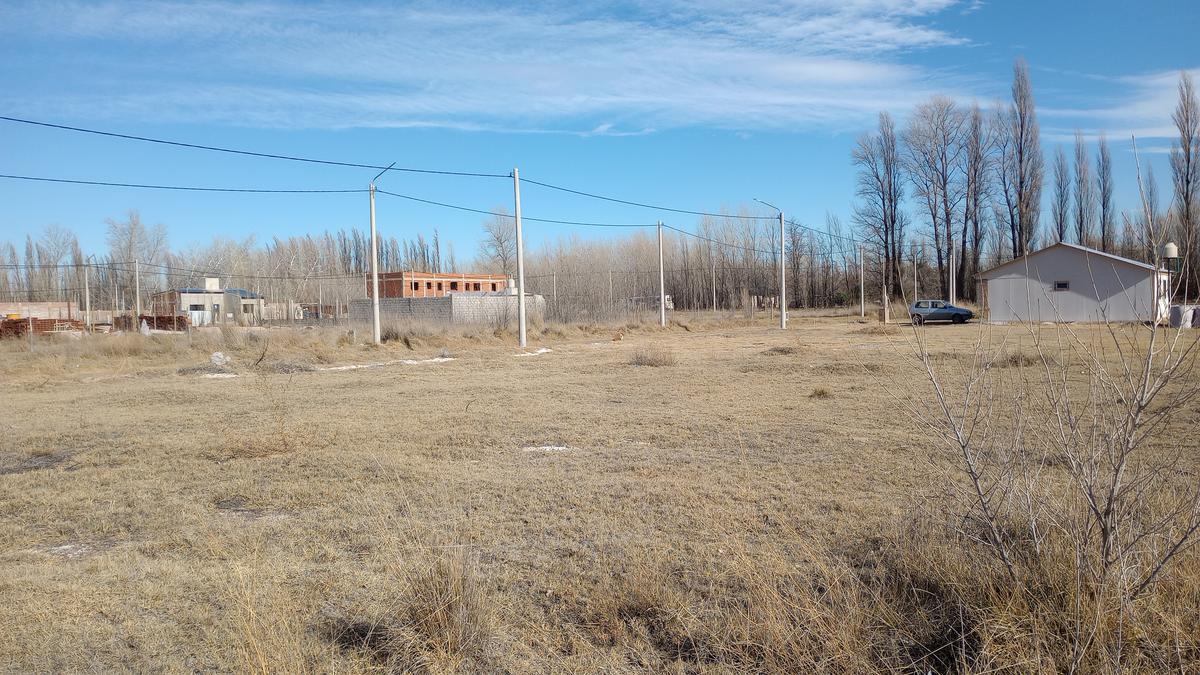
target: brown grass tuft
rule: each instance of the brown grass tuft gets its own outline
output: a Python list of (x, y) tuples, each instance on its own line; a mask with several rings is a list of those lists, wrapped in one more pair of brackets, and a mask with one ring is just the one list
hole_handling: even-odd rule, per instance
[(660, 347), (653, 346), (638, 348), (630, 358), (629, 364), (636, 366), (645, 366), (656, 367), (671, 366), (675, 365), (677, 361), (674, 353)]

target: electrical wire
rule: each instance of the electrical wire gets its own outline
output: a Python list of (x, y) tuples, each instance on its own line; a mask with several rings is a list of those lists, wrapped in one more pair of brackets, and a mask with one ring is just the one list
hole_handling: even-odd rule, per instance
[[(146, 137), (50, 123), (7, 116), (0, 116), (0, 120), (36, 126), (136, 141), (255, 157), (334, 166), (357, 168), (390, 170), (387, 166), (346, 162), (258, 152)], [(507, 174), (424, 169), (407, 167), (391, 167), (390, 171), (439, 175), (447, 175), (473, 177), (508, 178)]]
[[(421, 198), (379, 189), (377, 188), (376, 193), (436, 206), (468, 212), (515, 220), (515, 215), (479, 209)], [(614, 223), (587, 222), (531, 217), (522, 215), (522, 221), (581, 226), (619, 228), (630, 228), (653, 227), (657, 225), (648, 223), (642, 224)]]
[(241, 188), (224, 188), (144, 184), (39, 177), (19, 175), (0, 174), (0, 178), (6, 179), (39, 182), (114, 187), (179, 191), (234, 193), (298, 194), (362, 193), (369, 191), (365, 188), (355, 189), (263, 189)]

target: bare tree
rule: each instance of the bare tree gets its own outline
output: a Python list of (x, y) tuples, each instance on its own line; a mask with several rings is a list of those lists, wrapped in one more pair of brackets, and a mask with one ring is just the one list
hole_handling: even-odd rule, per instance
[(1082, 133), (1077, 130), (1075, 136), (1074, 155), (1075, 169), (1074, 202), (1075, 206), (1074, 215), (1076, 242), (1083, 246), (1090, 246), (1095, 219), (1095, 187), (1091, 181), (1090, 162), (1086, 145)]
[(1099, 218), (1101, 250), (1108, 252), (1114, 250), (1115, 226), (1115, 211), (1113, 203), (1113, 180), (1111, 158), (1106, 136), (1102, 131), (1098, 143), (1097, 166), (1097, 183), (1100, 212)]
[(893, 297), (902, 297), (900, 263), (903, 253), (904, 231), (906, 223), (901, 207), (903, 196), (901, 165), (894, 122), (888, 112), (880, 112), (878, 133), (861, 135), (853, 152), (853, 162), (858, 168), (856, 195), (859, 199), (854, 208), (854, 221), (868, 236), (877, 242), (883, 261), (882, 273), (882, 286)]
[[(512, 276), (514, 272), (516, 253), (516, 243), (514, 226), (509, 218), (497, 215), (483, 224), (483, 239), (480, 244), (479, 256), (483, 263), (507, 276)], [(507, 214), (503, 208), (495, 208), (494, 212), (500, 214)]]
[(1172, 118), (1179, 135), (1170, 154), (1174, 193), (1174, 207), (1177, 229), (1187, 266), (1183, 274), (1183, 292), (1185, 298), (1192, 298), (1196, 289), (1200, 288), (1200, 106), (1191, 75), (1182, 71), (1178, 87), (1178, 102)]
[(1019, 58), (1014, 65), (1014, 78), (1012, 88), (1012, 103), (1007, 107), (998, 109), (997, 116), (999, 161), (997, 162), (998, 176), (1014, 257), (1024, 255), (1037, 233), (1044, 168), (1044, 160), (1040, 146), (1040, 135), (1031, 83), (1026, 62)]
[[(956, 287), (966, 290), (971, 298), (978, 299), (975, 283), (975, 274), (979, 272), (985, 230), (982, 224), (985, 214), (985, 206), (991, 197), (990, 181), (993, 145), (991, 132), (977, 103), (972, 105), (965, 128), (962, 177), (964, 182), (963, 190), (962, 228), (960, 240), (960, 260), (964, 262), (959, 267)], [(970, 279), (969, 287), (965, 282)]]
[(1056, 242), (1066, 241), (1070, 215), (1071, 191), (1071, 176), (1067, 158), (1061, 146), (1056, 148), (1053, 166), (1053, 179), (1054, 189), (1052, 209), (1053, 234)]
[(934, 241), (940, 293), (945, 297), (949, 290), (949, 253), (954, 250), (954, 223), (964, 196), (965, 183), (963, 179), (961, 158), (965, 151), (963, 141), (965, 117), (952, 100), (946, 97), (936, 96), (929, 101), (918, 105), (903, 136), (904, 165), (914, 192), (923, 202), (924, 210), (928, 214)]

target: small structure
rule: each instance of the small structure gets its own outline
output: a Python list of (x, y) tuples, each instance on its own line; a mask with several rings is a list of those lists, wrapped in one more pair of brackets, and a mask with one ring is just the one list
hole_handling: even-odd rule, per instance
[[(410, 298), (439, 297), (459, 293), (503, 293), (508, 285), (508, 279), (501, 275), (466, 273), (435, 273), (408, 271), (379, 273), (379, 289), (380, 298)], [(368, 298), (372, 297), (373, 288), (369, 275), (366, 281)]]
[(193, 326), (220, 324), (255, 325), (261, 322), (263, 317), (264, 301), (260, 294), (245, 289), (233, 288), (221, 288), (219, 278), (207, 277), (204, 288), (179, 288), (156, 293), (151, 298), (152, 313), (158, 316), (186, 315)]
[(0, 318), (14, 319), (18, 318), (51, 319), (72, 320), (81, 318), (82, 314), (74, 301), (14, 301), (10, 302), (0, 302)]
[(1060, 242), (986, 270), (978, 275), (983, 282), (981, 303), (987, 307), (987, 320), (994, 323), (1021, 322), (1145, 322), (1166, 320), (1169, 309), (1169, 273), (1152, 265), (1076, 244)]

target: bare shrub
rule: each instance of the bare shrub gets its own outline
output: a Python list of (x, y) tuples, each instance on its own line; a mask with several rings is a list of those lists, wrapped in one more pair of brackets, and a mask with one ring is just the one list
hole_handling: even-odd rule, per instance
[(675, 365), (677, 361), (674, 353), (660, 347), (651, 346), (640, 348), (634, 352), (630, 359), (629, 364), (636, 366), (643, 366), (658, 367), (671, 366)]
[(832, 391), (824, 387), (817, 387), (812, 390), (808, 398), (821, 399), (828, 399), (833, 397)]
[(1164, 328), (1100, 324), (1092, 328), (1028, 329), (1035, 352), (1010, 354), (989, 345), (983, 328), (967, 365), (949, 376), (928, 353), (923, 330), (914, 330), (917, 352), (934, 395), (930, 408), (912, 408), (917, 419), (941, 435), (955, 458), (925, 518), (940, 525), (958, 545), (924, 561), (933, 577), (955, 587), (959, 603), (974, 616), (982, 659), (992, 668), (1022, 668), (1014, 654), (1060, 671), (1189, 670), (1200, 660), (1194, 651), (1176, 649), (1185, 624), (1196, 625), (1196, 610), (1183, 611), (1171, 585), (1181, 583), (1194, 596), (1200, 582), (1193, 570), (1180, 571), (1200, 537), (1200, 492), (1178, 444), (1170, 442), (1174, 418), (1197, 398), (1200, 387), (1193, 378), (1198, 338)]

